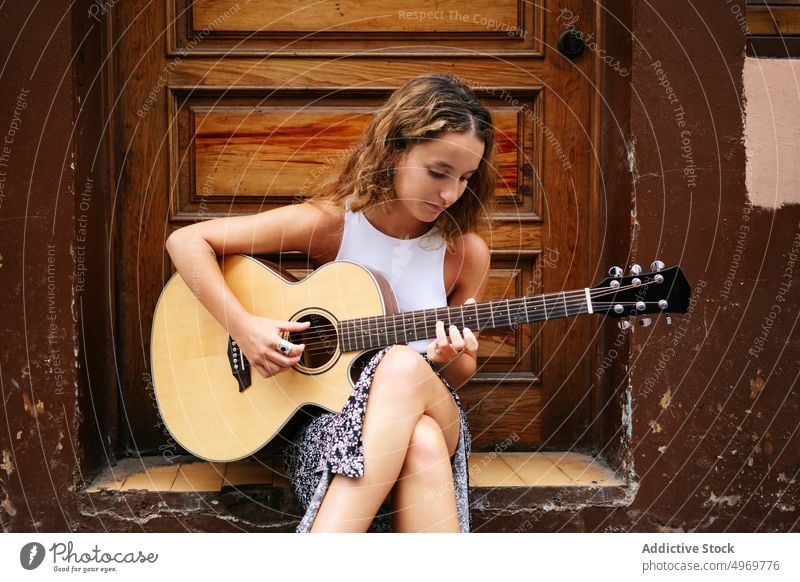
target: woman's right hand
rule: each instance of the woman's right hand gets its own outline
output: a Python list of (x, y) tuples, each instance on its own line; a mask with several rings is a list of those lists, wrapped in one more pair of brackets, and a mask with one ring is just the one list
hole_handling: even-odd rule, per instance
[(306, 330), (311, 322), (291, 322), (272, 319), (250, 314), (231, 327), (231, 336), (236, 342), (252, 367), (258, 371), (263, 377), (272, 377), (288, 369), (298, 363), (306, 344), (295, 344), (288, 354), (281, 353), (278, 348), (278, 342), (283, 339), (282, 332), (296, 332)]

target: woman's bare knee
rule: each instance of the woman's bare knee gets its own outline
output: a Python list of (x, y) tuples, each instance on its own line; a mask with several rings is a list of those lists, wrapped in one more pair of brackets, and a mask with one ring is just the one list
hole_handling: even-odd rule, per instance
[(457, 444), (460, 427), (458, 409), (452, 396), (422, 355), (407, 346), (397, 345), (389, 349), (379, 363), (370, 390), (370, 400), (374, 403), (383, 399), (397, 414), (402, 414), (401, 408), (411, 413), (418, 410), (437, 422), (444, 435), (450, 454), (454, 453)]
[(447, 444), (441, 428), (438, 422), (428, 415), (422, 415), (415, 426), (410, 442), (402, 472), (409, 476), (425, 472), (433, 468), (440, 469), (443, 463), (447, 462), (449, 468), (449, 454)]
[(426, 376), (430, 369), (427, 363), (420, 353), (407, 346), (401, 345), (395, 345), (388, 349), (379, 363), (376, 370), (376, 375), (381, 374), (391, 376), (397, 374), (407, 374), (416, 372), (418, 376)]
[(396, 345), (389, 349), (378, 364), (370, 391), (370, 396), (377, 395), (383, 395), (421, 398), (427, 403), (429, 393), (431, 389), (430, 383), (434, 376), (432, 371), (427, 363), (418, 352), (406, 346)]

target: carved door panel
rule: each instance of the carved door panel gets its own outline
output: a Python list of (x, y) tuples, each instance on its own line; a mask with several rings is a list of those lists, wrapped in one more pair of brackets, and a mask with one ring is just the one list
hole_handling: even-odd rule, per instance
[[(113, 32), (116, 93), (112, 100), (118, 123), (116, 150), (119, 201), (117, 219), (118, 355), (129, 449), (151, 451), (171, 446), (158, 418), (149, 381), (149, 336), (155, 302), (172, 269), (163, 244), (170, 231), (193, 221), (265, 210), (309, 196), (359, 134), (365, 122), (391, 91), (411, 76), (434, 71), (456, 74), (469, 82), (492, 112), (497, 125), (499, 179), (493, 221), (481, 230), (493, 253), (489, 299), (582, 288), (594, 277), (599, 212), (592, 187), (595, 134), (593, 95), (595, 58), (590, 51), (572, 60), (557, 52), (558, 34), (569, 25), (591, 34), (596, 26), (594, 1), (529, 3), (507, 0), (464, 2), (353, 1), (284, 3), (265, 0), (165, 0), (163, 4), (122, 2), (114, 6)], [(595, 321), (585, 317), (483, 333), (478, 375), (460, 391), (471, 423), (475, 451), (510, 442), (517, 448), (568, 448), (582, 444), (592, 417), (591, 378)], [(280, 261), (301, 277), (310, 268), (302, 257), (284, 256)]]

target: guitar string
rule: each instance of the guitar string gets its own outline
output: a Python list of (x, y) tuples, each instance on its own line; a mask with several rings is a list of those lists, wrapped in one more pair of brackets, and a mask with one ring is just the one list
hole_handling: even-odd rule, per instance
[[(382, 345), (381, 336), (387, 336), (391, 333), (396, 339), (400, 336), (391, 329), (399, 318), (401, 325), (408, 329), (408, 318), (402, 314), (392, 314), (345, 320), (349, 322), (366, 320), (366, 326), (360, 325), (349, 330), (338, 331), (336, 326), (331, 324), (315, 327), (313, 332), (294, 332), (301, 337), (301, 343), (306, 343), (307, 348), (304, 353), (311, 355), (330, 352), (332, 347), (323, 345), (329, 340), (305, 342), (309, 334), (314, 341), (314, 336), (329, 330), (340, 338), (335, 344), (350, 343), (366, 335), (375, 337)], [(507, 299), (509, 309), (513, 305), (518, 306), (523, 302), (534, 301), (542, 305), (529, 305), (533, 311), (543, 310), (549, 317), (558, 318), (568, 313), (570, 309), (586, 305), (585, 291), (572, 291), (536, 296)], [(480, 303), (478, 309), (461, 314), (457, 313), (458, 307), (433, 308), (453, 310), (456, 319), (479, 318), (503, 308), (498, 306), (492, 307), (491, 303), (503, 302), (502, 300), (484, 303), (482, 309)], [(632, 285), (602, 289), (590, 289), (590, 293), (595, 297), (618, 293), (627, 289), (645, 287), (656, 282), (648, 282), (636, 286)], [(420, 322), (415, 322), (410, 329), (416, 338), (423, 332), (426, 340), (433, 337), (429, 318)], [(593, 305), (604, 307), (619, 304), (630, 304), (633, 302), (617, 301), (608, 302), (592, 301)], [(547, 298), (557, 300), (552, 307), (548, 307), (545, 302)], [(385, 318), (383, 326), (372, 318)], [(507, 324), (497, 325), (497, 327), (507, 327), (515, 323), (510, 320)], [(501, 321), (508, 316), (500, 312), (498, 317)], [(657, 302), (643, 302), (647, 305), (653, 305)], [(448, 317), (449, 322), (454, 318)], [(425, 313), (426, 319), (430, 315)]]
[[(307, 342), (304, 354), (312, 355), (327, 354), (336, 350), (317, 341), (311, 341)], [(554, 319), (562, 317), (569, 312), (562, 307), (548, 312), (549, 316)], [(384, 341), (378, 336), (387, 334), (382, 333), (371, 336), (378, 340), (378, 345), (373, 347), (379, 347), (384, 345)], [(434, 339), (435, 333), (418, 339), (421, 341), (427, 339)], [(424, 331), (428, 331), (428, 328), (421, 328), (418, 326), (414, 328), (415, 332)], [(508, 327), (514, 323), (510, 323), (502, 325), (498, 325), (497, 328)], [(365, 347), (361, 347), (351, 349), (345, 351), (354, 351), (357, 349), (368, 349)], [(343, 342), (339, 341), (335, 343), (337, 349)], [(606, 305), (613, 305), (618, 304), (615, 302), (610, 302)], [(657, 304), (654, 302), (648, 302), (651, 304)], [(484, 329), (493, 329), (490, 327)]]
[[(336, 325), (328, 324), (314, 327), (314, 335), (327, 332), (338, 336), (343, 341), (348, 341), (368, 335), (386, 335), (399, 322), (403, 326), (408, 327), (408, 315), (404, 314), (379, 315), (347, 320), (350, 329), (341, 330)], [(531, 296), (507, 300), (509, 308), (513, 304), (516, 308), (523, 302), (534, 299), (542, 305), (530, 305), (532, 311), (542, 310), (551, 316), (560, 316), (567, 312), (569, 308), (581, 307), (586, 304), (585, 292), (571, 292), (552, 294), (545, 296)], [(463, 319), (478, 318), (497, 312), (501, 318), (506, 316), (498, 312), (499, 307), (490, 305), (498, 302), (489, 302), (482, 304), (478, 304), (479, 308), (465, 313)], [(412, 321), (412, 329), (416, 332), (422, 331), (427, 332), (429, 328), (430, 314), (423, 314), (424, 320), (419, 322)], [(596, 290), (595, 296), (599, 297), (604, 295), (617, 293), (621, 290), (639, 287), (631, 285), (610, 290)], [(611, 302), (593, 301), (593, 304), (604, 307), (617, 304), (629, 304), (633, 302), (617, 301)], [(541, 297), (547, 297), (559, 300), (551, 307), (547, 306)], [(441, 309), (457, 311), (459, 307), (432, 308), (432, 310)], [(305, 331), (293, 333), (301, 336), (309, 333)], [(383, 326), (375, 318), (383, 318)], [(455, 313), (456, 319), (462, 319), (460, 314)], [(567, 293), (573, 294), (568, 299)], [(352, 324), (359, 321), (363, 322), (360, 324)], [(448, 321), (454, 319), (448, 316)]]
[[(500, 299), (493, 301), (478, 303), (478, 309), (469, 311), (470, 315), (476, 314), (481, 317), (503, 308), (498, 306), (493, 307), (491, 305), (508, 301), (509, 306), (517, 306), (522, 303), (528, 302), (535, 303), (542, 303), (544, 307), (548, 308), (544, 299), (552, 299), (558, 301), (557, 305), (563, 305), (565, 298), (568, 305), (572, 307), (579, 306), (586, 303), (586, 292), (582, 291), (569, 291), (562, 293), (553, 293), (545, 295), (533, 295), (525, 297), (516, 297), (509, 299)], [(375, 323), (374, 319), (381, 318), (396, 324), (398, 317), (402, 324), (408, 318), (408, 314), (415, 312), (372, 315), (361, 318), (343, 320), (348, 322), (367, 321), (369, 326)], [(643, 284), (639, 286), (632, 285), (608, 291), (599, 289), (592, 292), (597, 297), (647, 285)], [(433, 311), (441, 309), (455, 312), (470, 304), (459, 306), (434, 307), (419, 311)], [(315, 326), (314, 330), (329, 330), (333, 332), (338, 329), (336, 325), (327, 324), (320, 326)], [(632, 303), (629, 301), (616, 301), (615, 303)], [(532, 305), (532, 309), (539, 309), (537, 305)]]
[[(516, 306), (527, 301), (532, 303), (541, 302), (545, 308), (549, 309), (544, 299), (554, 299), (558, 301), (558, 306), (563, 305), (565, 299), (570, 307), (579, 306), (586, 303), (586, 293), (582, 291), (567, 291), (563, 293), (554, 293), (543, 295), (534, 295), (523, 297), (516, 297), (509, 299), (501, 299), (478, 303), (478, 310), (470, 310), (470, 315), (475, 313), (481, 317), (503, 308), (498, 306), (492, 307), (492, 305), (506, 301), (511, 305)], [(394, 324), (399, 320), (401, 324), (407, 319), (410, 312), (382, 314), (344, 320), (348, 322), (367, 321), (369, 327), (375, 323), (375, 318), (381, 318)], [(608, 291), (603, 289), (589, 290), (597, 297), (644, 286), (651, 283), (644, 283), (638, 286), (632, 285), (621, 287)], [(469, 304), (461, 306), (434, 307), (417, 311), (433, 311), (441, 309), (455, 312)], [(315, 330), (322, 330), (335, 332), (339, 329), (333, 323), (314, 327)], [(629, 301), (616, 301), (612, 303), (632, 303)], [(533, 305), (532, 309), (538, 309), (537, 305)], [(597, 303), (593, 300), (592, 304)]]

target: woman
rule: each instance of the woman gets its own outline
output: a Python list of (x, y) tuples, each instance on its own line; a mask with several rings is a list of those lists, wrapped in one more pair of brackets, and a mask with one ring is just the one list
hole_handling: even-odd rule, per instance
[[(200, 282), (193, 292), (237, 342), (255, 370), (269, 378), (297, 364), (305, 346), (282, 341), (281, 332), (304, 330), (309, 325), (260, 317), (247, 313), (224, 284), (216, 256), (232, 253), (268, 254), (295, 250), (304, 252), (318, 265), (334, 260), (351, 260), (379, 272), (392, 283), (400, 311), (456, 305), (482, 298), (488, 280), (489, 248), (474, 230), (492, 194), (494, 137), (491, 116), (462, 81), (446, 75), (435, 74), (414, 78), (395, 91), (368, 125), (358, 146), (350, 151), (338, 179), (316, 199), (250, 216), (225, 218), (194, 224), (174, 232), (167, 241), (168, 251), (181, 276)], [(467, 468), (469, 437), (465, 416), (454, 388), (462, 385), (475, 373), (478, 345), (476, 333), (437, 322), (435, 340), (385, 348), (370, 360), (341, 412), (322, 414), (305, 424), (284, 452), (288, 476), (299, 501), (307, 508), (297, 531), (381, 531), (391, 526), (396, 531), (468, 531)]]

